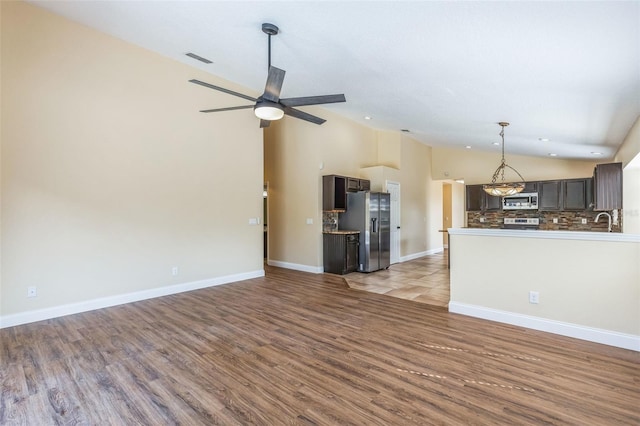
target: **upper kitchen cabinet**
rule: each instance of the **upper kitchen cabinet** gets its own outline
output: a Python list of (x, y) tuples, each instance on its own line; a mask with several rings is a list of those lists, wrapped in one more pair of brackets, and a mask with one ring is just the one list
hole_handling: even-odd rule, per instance
[(323, 211), (346, 211), (347, 195), (347, 177), (334, 175), (323, 176)]
[(563, 195), (562, 197), (564, 210), (578, 210), (583, 211), (589, 209), (590, 205), (592, 202), (593, 182), (593, 178), (585, 178), (581, 179), (570, 179), (562, 181), (562, 189)]
[(483, 208), (483, 204), (484, 192), (481, 185), (466, 185), (465, 190), (466, 198), (465, 196), (466, 208), (467, 211), (481, 211)]
[(543, 211), (554, 210), (561, 210), (561, 202), (562, 198), (561, 185), (562, 181), (544, 181), (537, 184), (539, 197), (538, 198), (538, 202), (539, 210)]
[(370, 191), (370, 181), (365, 179), (361, 179), (349, 177), (347, 177), (347, 192)]
[(622, 163), (597, 164), (594, 171), (594, 210), (599, 211), (604, 211), (618, 209), (622, 209)]
[(502, 199), (503, 198), (489, 195), (483, 190), (483, 185), (468, 185), (465, 187), (466, 195), (466, 211), (494, 211), (501, 210), (502, 206)]

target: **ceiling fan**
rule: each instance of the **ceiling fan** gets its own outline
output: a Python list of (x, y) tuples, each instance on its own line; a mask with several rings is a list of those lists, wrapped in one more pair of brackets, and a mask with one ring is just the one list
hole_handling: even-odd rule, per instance
[(279, 30), (277, 26), (269, 23), (262, 23), (262, 31), (268, 35), (268, 75), (264, 93), (256, 99), (250, 96), (194, 79), (189, 82), (213, 89), (251, 101), (255, 105), (238, 106), (222, 108), (201, 110), (200, 112), (206, 113), (253, 108), (255, 115), (260, 119), (260, 128), (269, 127), (271, 121), (281, 119), (285, 114), (297, 118), (320, 125), (324, 123), (326, 120), (294, 108), (301, 106), (346, 102), (344, 94), (326, 95), (289, 98), (279, 98), (285, 74), (285, 71), (271, 65), (271, 36), (278, 34)]

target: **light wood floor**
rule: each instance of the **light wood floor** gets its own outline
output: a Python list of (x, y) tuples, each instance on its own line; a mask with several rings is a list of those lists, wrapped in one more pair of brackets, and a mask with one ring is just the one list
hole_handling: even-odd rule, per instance
[(449, 270), (447, 266), (447, 249), (443, 252), (426, 256), (406, 262), (394, 264), (387, 269), (369, 273), (354, 272), (344, 276), (350, 288), (411, 300), (436, 306), (447, 307), (450, 300), (450, 287)]
[(0, 425), (42, 425), (65, 424), (116, 425), (144, 424), (227, 425), (407, 425), (411, 424), (484, 425), (638, 425), (640, 421), (640, 353), (448, 313), (444, 308), (347, 288), (342, 277), (268, 268), (266, 277), (79, 314), (0, 330)]

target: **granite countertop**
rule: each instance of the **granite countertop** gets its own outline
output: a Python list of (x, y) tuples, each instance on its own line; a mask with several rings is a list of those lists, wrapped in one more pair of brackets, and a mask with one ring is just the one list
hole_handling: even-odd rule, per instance
[(359, 231), (351, 230), (332, 230), (330, 231), (323, 231), (324, 234), (338, 234), (342, 235), (355, 234), (359, 234)]

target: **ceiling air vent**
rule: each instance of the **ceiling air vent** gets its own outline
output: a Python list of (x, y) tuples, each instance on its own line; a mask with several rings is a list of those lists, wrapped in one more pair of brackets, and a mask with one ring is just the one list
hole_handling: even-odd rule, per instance
[(188, 56), (192, 58), (202, 62), (206, 64), (210, 64), (213, 62), (196, 54), (190, 52), (185, 54)]

